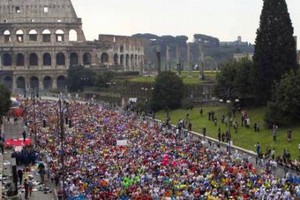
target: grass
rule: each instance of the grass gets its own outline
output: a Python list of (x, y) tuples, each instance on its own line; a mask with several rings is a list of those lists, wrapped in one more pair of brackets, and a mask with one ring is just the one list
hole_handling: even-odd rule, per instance
[[(248, 129), (244, 127), (241, 127), (241, 114), (237, 112), (234, 120), (238, 122), (238, 130), (236, 134), (231, 127), (231, 133), (233, 144), (240, 147), (250, 150), (255, 151), (254, 145), (258, 142), (261, 144), (262, 152), (266, 151), (267, 147), (275, 149), (275, 155), (282, 155), (284, 149), (286, 149), (290, 152), (293, 159), (298, 159), (299, 157), (298, 145), (300, 142), (300, 126), (289, 127), (292, 129), (292, 142), (288, 144), (287, 137), (287, 131), (288, 127), (279, 127), (277, 137), (277, 142), (273, 141), (271, 128), (269, 129), (263, 126), (263, 119), (265, 111), (265, 108), (258, 108), (254, 109), (247, 110), (248, 115), (250, 118), (251, 127)], [(221, 123), (221, 117), (224, 113), (225, 117), (228, 112), (228, 107), (222, 106), (218, 106), (216, 107), (202, 107), (203, 111), (203, 117), (200, 116), (200, 107), (195, 107), (192, 111), (190, 110), (181, 109), (170, 111), (171, 120), (172, 124), (177, 124), (178, 120), (182, 119), (186, 119), (186, 114), (189, 113), (189, 119), (192, 124), (192, 130), (196, 132), (200, 132), (204, 126), (207, 130), (207, 135), (217, 139), (217, 131), (220, 126), (222, 133), (229, 129), (225, 125)], [(207, 113), (213, 109), (218, 120), (217, 127), (212, 122), (208, 120), (208, 115)], [(162, 120), (165, 120), (166, 114), (162, 111), (156, 114), (156, 117)], [(260, 132), (254, 132), (253, 125), (256, 122), (260, 122)]]
[[(194, 71), (193, 70), (191, 78), (189, 75), (189, 72), (187, 71), (183, 71), (181, 74), (182, 79), (184, 84), (190, 85), (201, 84), (203, 81), (199, 79), (199, 71)], [(132, 82), (151, 83), (154, 83), (155, 81), (155, 76), (139, 76), (135, 77), (128, 80)], [(215, 80), (216, 76), (216, 72), (212, 71), (205, 71), (205, 76), (207, 79), (208, 80)]]

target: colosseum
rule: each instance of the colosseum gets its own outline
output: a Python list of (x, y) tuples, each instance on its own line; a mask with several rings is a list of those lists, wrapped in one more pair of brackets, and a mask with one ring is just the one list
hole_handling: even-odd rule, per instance
[(96, 69), (108, 69), (122, 71), (137, 71), (142, 72), (144, 64), (144, 43), (142, 40), (126, 36), (106, 35), (99, 35), (99, 38), (93, 41), (86, 41), (84, 33), (82, 29), (82, 20), (78, 17), (70, 0), (61, 0), (57, 1), (49, 0), (29, 0), (25, 1), (17, 0), (0, 0), (0, 77), (1, 83), (14, 92), (20, 93), (46, 91), (53, 89), (65, 90), (66, 86), (67, 68), (77, 65), (83, 65), (87, 68)]

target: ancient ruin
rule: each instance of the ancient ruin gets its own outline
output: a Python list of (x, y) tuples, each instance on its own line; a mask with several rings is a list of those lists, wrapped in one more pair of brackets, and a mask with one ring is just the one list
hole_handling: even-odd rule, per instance
[(53, 89), (66, 90), (66, 85), (67, 69), (75, 65), (83, 65), (88, 68), (97, 69), (109, 69), (121, 71), (142, 71), (144, 61), (144, 45), (143, 40), (125, 36), (105, 35), (99, 35), (99, 39), (92, 41), (86, 41), (82, 26), (81, 18), (78, 18), (76, 13), (70, 0), (61, 0), (57, 1), (49, 0), (30, 0), (26, 1), (14, 0), (0, 0), (0, 82), (13, 91), (19, 93), (46, 91)]

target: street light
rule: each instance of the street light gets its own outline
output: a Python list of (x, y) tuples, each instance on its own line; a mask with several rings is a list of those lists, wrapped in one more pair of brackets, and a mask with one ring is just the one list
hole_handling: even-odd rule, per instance
[(228, 111), (227, 115), (228, 119), (228, 128), (229, 126), (228, 131), (229, 136), (228, 147), (228, 153), (231, 154), (232, 139), (231, 134), (231, 129), (232, 123), (231, 119), (232, 117), (230, 105), (231, 105), (231, 100), (229, 99), (225, 101), (223, 99), (219, 99), (220, 104), (221, 103), (223, 103), (227, 104), (226, 106), (228, 107)]
[[(110, 104), (112, 104), (113, 99), (112, 95), (113, 97), (113, 89), (112, 91), (114, 85), (115, 87), (116, 83), (117, 82), (106, 82), (107, 85), (109, 89), (110, 93), (109, 98)], [(109, 87), (112, 86), (111, 88)]]

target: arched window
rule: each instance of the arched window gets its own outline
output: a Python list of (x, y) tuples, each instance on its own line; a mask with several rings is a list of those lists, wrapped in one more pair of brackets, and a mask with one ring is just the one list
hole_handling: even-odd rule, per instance
[(32, 66), (38, 66), (38, 58), (37, 54), (33, 53), (31, 53), (29, 57), (29, 65)]
[(102, 53), (101, 58), (101, 63), (103, 64), (108, 63), (109, 57), (107, 53), (105, 52), (106, 53)]
[(114, 65), (118, 65), (119, 64), (118, 59), (119, 59), (117, 54), (114, 54), (114, 59), (113, 57), (114, 61)]
[(61, 75), (57, 77), (57, 85), (58, 89), (64, 90), (66, 87), (66, 77), (62, 75)]
[(17, 82), (16, 82), (18, 90), (19, 89), (25, 89), (25, 78), (21, 76), (17, 78)]
[(52, 89), (52, 78), (48, 76), (47, 76), (45, 77), (44, 78), (43, 82), (44, 90), (46, 90)]
[(11, 54), (7, 53), (4, 53), (3, 56), (2, 60), (3, 64), (2, 62), (3, 66), (12, 66), (12, 58)]
[(120, 55), (120, 65), (123, 66), (124, 64), (124, 55), (122, 55), (124, 54)]
[(24, 32), (21, 30), (17, 30), (16, 33), (16, 37), (18, 42), (22, 43), (24, 40)]
[(83, 65), (90, 65), (91, 63), (91, 54), (87, 52), (88, 53), (84, 53), (83, 58)]
[(56, 42), (63, 42), (64, 40), (64, 31), (59, 29), (58, 31), (57, 29), (55, 33), (56, 37)]
[(36, 77), (34, 76), (30, 78), (30, 88), (34, 90), (35, 94), (39, 88), (39, 79)]
[(42, 36), (42, 42), (51, 42), (51, 31), (47, 29), (45, 29), (44, 31), (43, 29)]
[(74, 52), (73, 51), (70, 55), (70, 66), (74, 66), (78, 65), (78, 54)]
[(73, 29), (72, 28), (69, 32), (69, 41), (78, 41), (78, 38), (77, 31)]
[(59, 52), (56, 56), (56, 65), (65, 65), (65, 55), (64, 54), (60, 52), (60, 54)]
[(6, 42), (6, 43), (11, 41), (11, 34), (9, 30), (5, 30), (3, 34), (4, 34), (4, 42)]
[(37, 41), (37, 31), (35, 30), (30, 30), (29, 33), (29, 40), (32, 41)]
[(46, 66), (51, 66), (51, 55), (48, 53), (44, 53), (43, 58), (43, 65)]
[(24, 60), (24, 55), (22, 53), (18, 53), (16, 57), (16, 66), (24, 66), (25, 62), (24, 63), (25, 58)]

